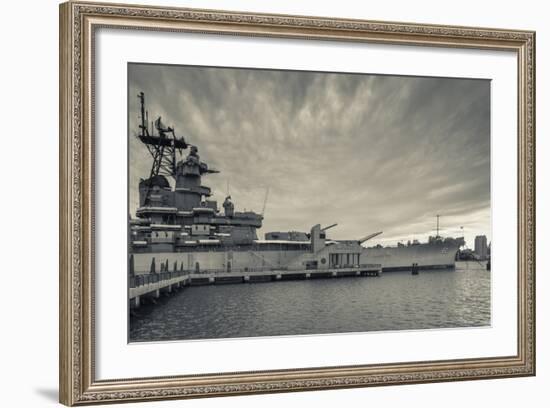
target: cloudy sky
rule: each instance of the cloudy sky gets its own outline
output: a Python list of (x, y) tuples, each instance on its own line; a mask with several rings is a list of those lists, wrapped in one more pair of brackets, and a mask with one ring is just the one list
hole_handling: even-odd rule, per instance
[(198, 147), (201, 159), (222, 172), (203, 177), (203, 184), (210, 186), (220, 206), (227, 192), (227, 183), (237, 209), (261, 212), (268, 187), (269, 193), (265, 212), (264, 228), (259, 232), (293, 230), (308, 231), (313, 224), (339, 224), (330, 231), (330, 238), (355, 239), (376, 231), (384, 232), (378, 239), (370, 242), (387, 244), (414, 238), (424, 240), (435, 231), (436, 214), (441, 214), (442, 235), (460, 236), (462, 227), (469, 246), (473, 248), (473, 238), (480, 233), (490, 236), (490, 82), (486, 80), (410, 77), (180, 66), (129, 64), (129, 85), (130, 211), (133, 215), (138, 204), (137, 185), (140, 177), (147, 178), (152, 164), (147, 150), (136, 137), (139, 120), (139, 92), (144, 91), (150, 121), (161, 115), (165, 125), (174, 126), (177, 135)]

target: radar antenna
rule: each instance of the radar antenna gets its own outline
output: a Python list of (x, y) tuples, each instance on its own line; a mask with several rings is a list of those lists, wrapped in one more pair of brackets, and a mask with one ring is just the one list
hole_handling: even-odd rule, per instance
[[(144, 200), (144, 205), (148, 204), (152, 181), (157, 176), (162, 175), (175, 178), (176, 174), (176, 152), (182, 155), (182, 150), (187, 148), (188, 146), (183, 137), (177, 138), (173, 127), (165, 127), (162, 123), (160, 115), (154, 122), (151, 127), (151, 131), (149, 130), (148, 121), (148, 113), (145, 109), (145, 101), (144, 92), (140, 92), (138, 96), (140, 103), (141, 122), (139, 126), (140, 132), (138, 136), (141, 142), (145, 144), (149, 152), (153, 159), (153, 162), (147, 182), (147, 189)], [(155, 136), (155, 128), (158, 134)]]

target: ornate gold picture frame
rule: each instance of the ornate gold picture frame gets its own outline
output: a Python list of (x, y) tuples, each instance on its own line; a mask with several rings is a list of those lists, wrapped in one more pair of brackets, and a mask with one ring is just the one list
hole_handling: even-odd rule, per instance
[[(60, 6), (60, 301), (60, 402), (67, 405), (154, 400), (355, 387), (526, 376), (535, 375), (535, 32), (526, 31), (430, 25), (203, 10), (77, 2), (67, 2)], [(352, 365), (308, 368), (178, 375), (179, 376), (98, 379), (96, 375), (95, 310), (96, 238), (94, 228), (96, 191), (102, 187), (95, 182), (95, 61), (96, 31), (102, 28), (129, 30), (227, 35), (242, 37), (258, 37), (362, 43), (402, 46), (409, 45), (513, 52), (517, 58), (517, 214), (509, 214), (517, 219), (517, 265), (508, 265), (517, 272), (517, 352), (512, 355), (472, 358), (380, 364), (365, 364), (360, 361)]]

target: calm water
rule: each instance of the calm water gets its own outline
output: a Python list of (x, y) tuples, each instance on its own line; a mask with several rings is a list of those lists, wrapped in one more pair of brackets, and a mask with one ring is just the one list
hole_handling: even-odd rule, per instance
[(156, 305), (144, 305), (132, 314), (130, 321), (130, 341), (146, 341), (311, 334), (414, 329), (490, 326), (490, 272), (475, 262), (460, 262), (455, 270), (422, 271), (416, 277), (407, 272), (386, 272), (381, 277), (345, 278), (188, 287), (171, 296), (160, 299)]

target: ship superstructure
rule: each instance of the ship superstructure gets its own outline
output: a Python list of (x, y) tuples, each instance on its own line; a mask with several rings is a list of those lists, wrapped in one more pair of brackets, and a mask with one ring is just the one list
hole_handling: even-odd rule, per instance
[(182, 137), (177, 137), (174, 129), (163, 124), (160, 117), (150, 124), (145, 106), (145, 94), (139, 93), (141, 122), (136, 135), (152, 156), (152, 167), (148, 178), (139, 181), (139, 208), (135, 211), (136, 218), (130, 220), (131, 273), (137, 275), (151, 273), (158, 269), (157, 262), (165, 269), (191, 271), (195, 273), (231, 273), (237, 271), (344, 271), (355, 274), (374, 270), (368, 261), (362, 244), (365, 240), (334, 241), (327, 238), (327, 231), (337, 224), (324, 227), (319, 224), (312, 226), (309, 232), (268, 232), (264, 239), (258, 239), (257, 230), (262, 227), (263, 215), (250, 211), (238, 211), (229, 194), (220, 207), (212, 197), (211, 189), (202, 184), (202, 177), (219, 172), (200, 159), (198, 147), (190, 144)]

